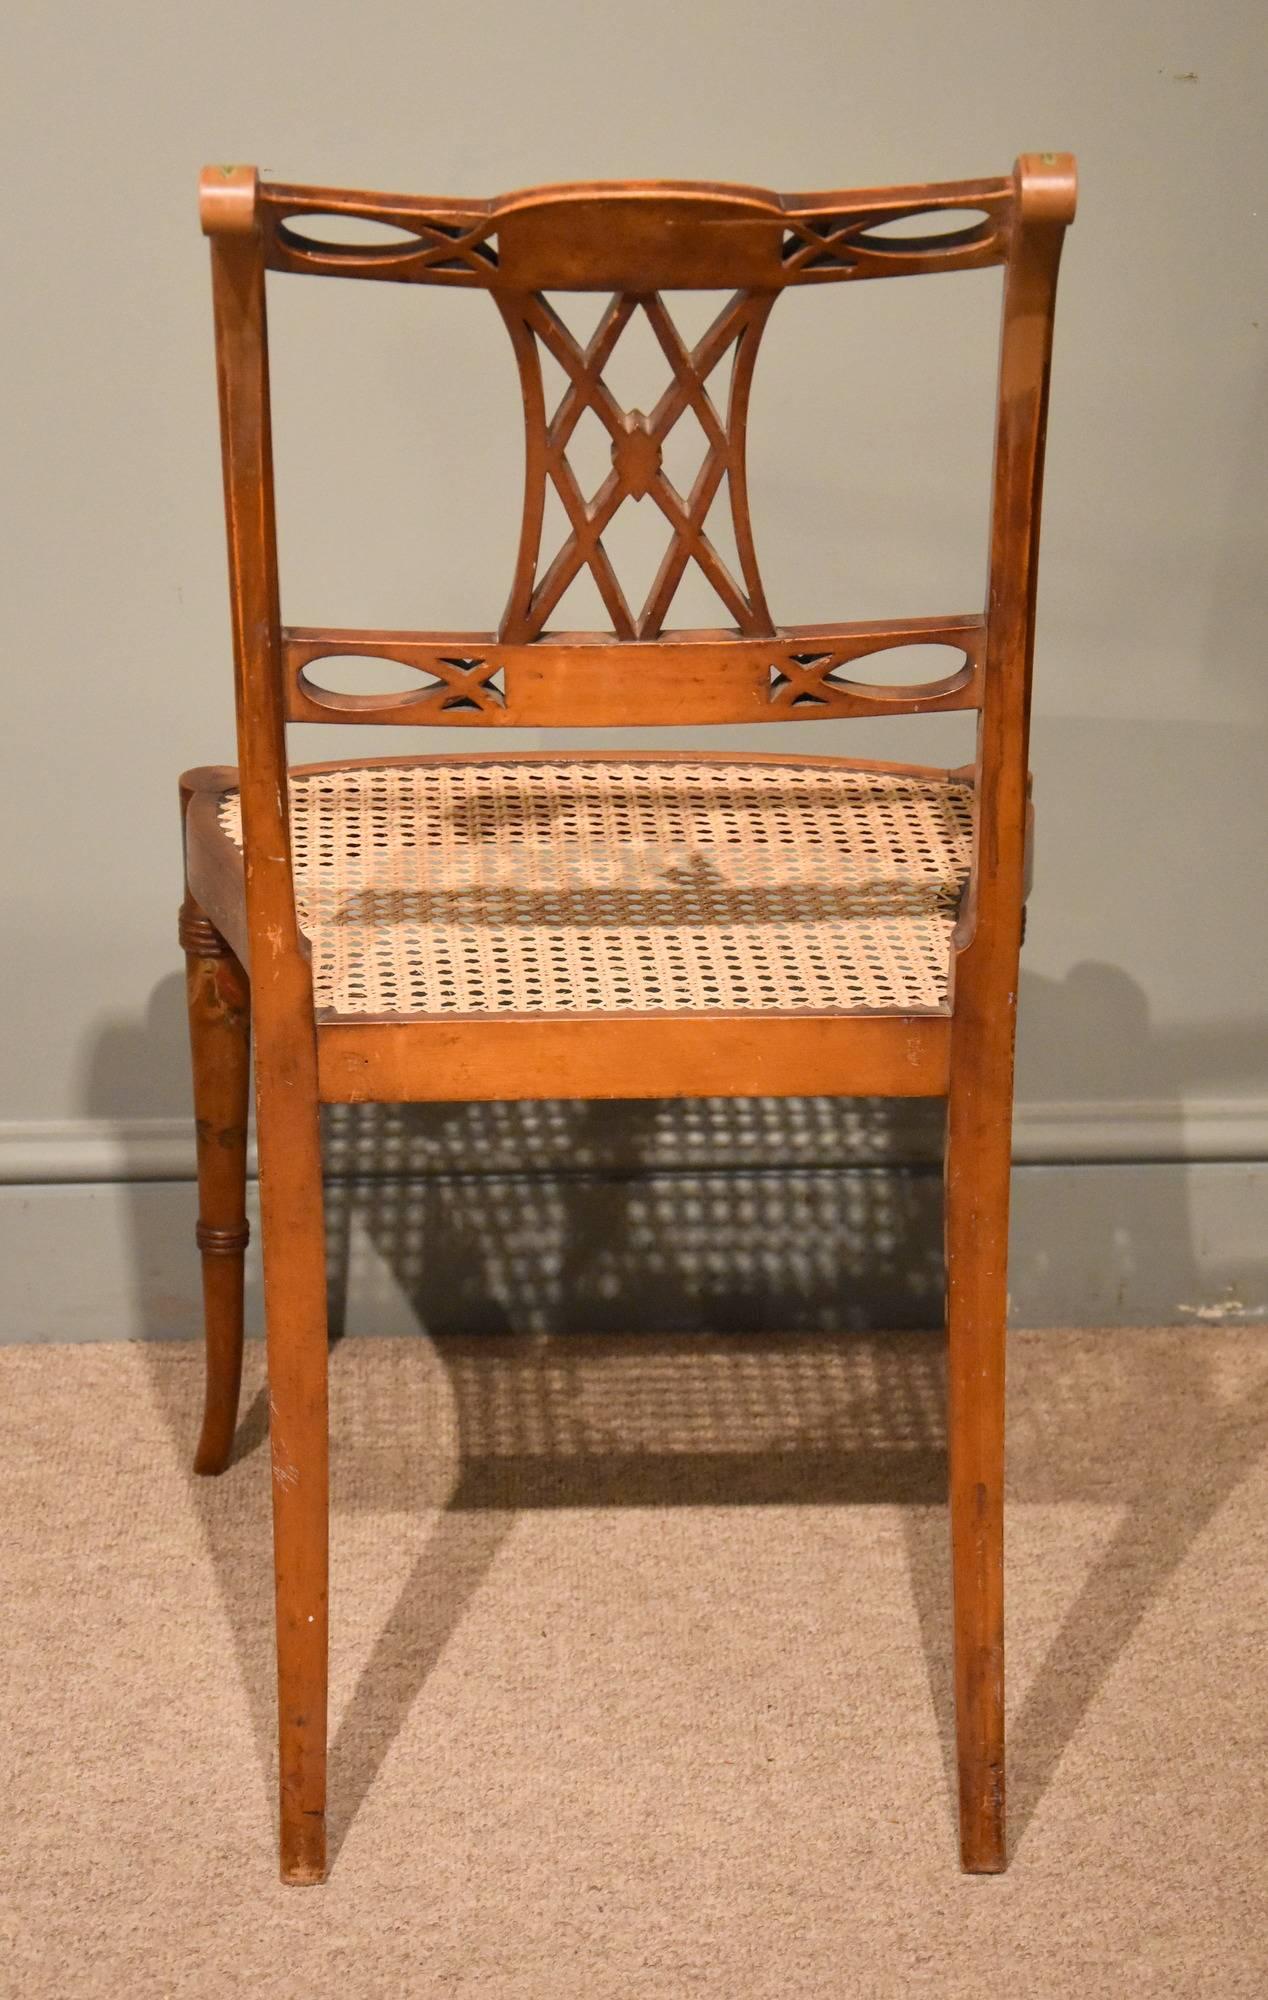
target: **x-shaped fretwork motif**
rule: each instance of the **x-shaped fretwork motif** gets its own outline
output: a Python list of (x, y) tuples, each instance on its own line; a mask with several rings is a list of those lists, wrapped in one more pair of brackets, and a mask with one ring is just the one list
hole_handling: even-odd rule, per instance
[(470, 227), (433, 220), (412, 223), (426, 254), (419, 261), (436, 268), (464, 267), (481, 276), (486, 276), (490, 269), (497, 269), (496, 245), (488, 240), (493, 232), (493, 223), (484, 220)]
[[(545, 298), (534, 294), (520, 302), (521, 326), (553, 356), (569, 379), (563, 398), (537, 436), (530, 416), (530, 501), (540, 533), (540, 503), (549, 477), (567, 512), (571, 533), (536, 582), (536, 543), (528, 532), (502, 637), (518, 642), (537, 638), (567, 588), (585, 564), (590, 567), (618, 639), (644, 639), (658, 636), (688, 562), (694, 559), (742, 633), (758, 635), (772, 630), (752, 547), (744, 482), (743, 415), (756, 346), (771, 301), (742, 292), (729, 301), (697, 344), (688, 351), (659, 295), (614, 294), (588, 344), (583, 349)], [(600, 537), (624, 500), (652, 497), (674, 532), (641, 611), (632, 612)], [(649, 416), (622, 408), (602, 376), (623, 331), (639, 308), (644, 312), (672, 371), (670, 382)], [(612, 469), (590, 501), (582, 494), (566, 451), (585, 410), (592, 410), (612, 438)], [(706, 452), (688, 496), (681, 495), (662, 467), (665, 438), (689, 409), (705, 434)], [(727, 477), (744, 585), (735, 579), (703, 528), (723, 477)], [(706, 381), (733, 345), (737, 346), (729, 418), (725, 423), (708, 393)], [(532, 489), (535, 453), (539, 491)]]
[(843, 218), (822, 217), (809, 222), (790, 217), (789, 231), (784, 240), (782, 259), (784, 271), (789, 276), (814, 268), (832, 267), (851, 269), (857, 260), (850, 254), (854, 237), (865, 231), (871, 218)]
[(770, 700), (773, 707), (790, 708), (826, 705), (837, 688), (833, 673), (844, 663), (845, 656), (837, 653), (818, 654), (785, 654), (771, 670)]
[(505, 707), (504, 695), (498, 677), (502, 671), (497, 659), (434, 657), (428, 661), (425, 672), (438, 683), (436, 706), (441, 710), (485, 710)]

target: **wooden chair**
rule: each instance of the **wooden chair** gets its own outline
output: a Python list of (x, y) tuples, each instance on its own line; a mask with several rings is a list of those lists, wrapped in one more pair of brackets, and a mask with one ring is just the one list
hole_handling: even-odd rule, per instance
[[(323, 1102), (814, 1094), (944, 1096), (950, 1494), (962, 1865), (975, 1872), (1004, 1867), (1002, 1500), (1007, 1229), (1014, 1029), (1028, 813), (1027, 741), (1041, 479), (1056, 274), (1076, 187), (1069, 156), (1025, 156), (1007, 179), (780, 197), (753, 187), (648, 183), (548, 187), (489, 201), (434, 200), (261, 183), (252, 168), (210, 168), (201, 179), (201, 223), (211, 239), (240, 763), (181, 778), (187, 885), (179, 932), (187, 954), (207, 1337), (207, 1395), (196, 1468), (219, 1473), (231, 1453), (241, 1364), (249, 1037), (254, 1036), (274, 1503), (283, 1879), (313, 1883), (324, 1876), (327, 1673), (327, 1335), (319, 1108)], [(522, 534), (507, 609), (497, 632), (332, 631), (284, 625), (279, 607), (265, 313), (266, 271), (485, 289), (507, 325), (519, 369), (528, 444)], [(752, 371), (765, 320), (784, 288), (995, 266), (1005, 269), (988, 601), (982, 614), (825, 626), (776, 626), (763, 595), (746, 500), (744, 440)], [(505, 751), (287, 769), (287, 721), (512, 727), (735, 723), (977, 710), (977, 761), (961, 770), (763, 754), (572, 756)], [(624, 501), (650, 499), (672, 530), (663, 563), (641, 610), (628, 603), (601, 536)], [(624, 328), (642, 312), (664, 353), (670, 384), (650, 414), (622, 407), (603, 377)], [(344, 654), (404, 663), (419, 683), (406, 694), (332, 694), (309, 668)], [(955, 671), (919, 687), (857, 679), (860, 660), (932, 642), (954, 648)], [(698, 565), (727, 613), (724, 629), (664, 629), (687, 563)], [(587, 500), (567, 458), (575, 424), (588, 411), (609, 433), (612, 469)], [(551, 612), (586, 565), (601, 592), (610, 632), (551, 631)], [(705, 335), (688, 347), (661, 294), (715, 288), (728, 295)], [(705, 456), (686, 495), (666, 475), (661, 449), (680, 420), (700, 425)], [(577, 341), (547, 296), (579, 290), (612, 295), (587, 345)], [(739, 576), (705, 533), (705, 515), (726, 481)], [(391, 226), (386, 244), (322, 240), (330, 216)], [(567, 511), (566, 540), (543, 564), (543, 510), (550, 485)], [(567, 378), (553, 411), (543, 386), (542, 349)], [(724, 414), (709, 395), (710, 376), (732, 360)]]

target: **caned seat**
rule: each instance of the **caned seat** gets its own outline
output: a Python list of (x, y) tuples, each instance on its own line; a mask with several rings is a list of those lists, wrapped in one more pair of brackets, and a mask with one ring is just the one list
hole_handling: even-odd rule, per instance
[[(277, 1593), (280, 1844), (284, 1880), (315, 1883), (325, 1872), (328, 1601), (328, 1328), (320, 1107), (324, 1103), (841, 1095), (944, 1098), (948, 1449), (961, 1862), (976, 1873), (1004, 1867), (1002, 1459), (1013, 1034), (1027, 869), (1028, 748), (1040, 494), (1057, 267), (1075, 196), (1073, 161), (1042, 153), (994, 180), (785, 194), (757, 187), (650, 181), (532, 188), (496, 198), (436, 198), (262, 182), (250, 167), (207, 168), (200, 206), (212, 261), (240, 761), (181, 778), (186, 897), (181, 912), (193, 1060), (208, 1369), (198, 1470), (224, 1472), (232, 1456), (242, 1359), (250, 1050), (254, 1042)], [(400, 321), (443, 309), (447, 289), (483, 294), (506, 328), (522, 397), (523, 492), (518, 547), (497, 625), (463, 631), (306, 624), (282, 595), (275, 516), (266, 293), (314, 279), (396, 285)], [(772, 312), (793, 319), (807, 289), (991, 271), (1004, 280), (987, 591), (975, 606), (875, 621), (793, 623), (766, 593), (749, 504), (746, 437), (758, 352)], [(957, 713), (975, 724), (973, 763), (951, 770), (790, 753), (803, 725), (869, 719)], [(462, 752), (292, 767), (287, 725), (443, 730)], [(517, 731), (706, 730), (719, 725), (777, 751), (636, 750), (516, 751)], [(638, 509), (662, 550), (645, 595), (628, 596), (620, 529)]]
[[(290, 815), (297, 915), (311, 952), (314, 1004), (328, 1015), (443, 1015), (452, 1013), (838, 1009), (921, 1013), (946, 1007), (953, 928), (970, 863), (972, 787), (943, 773), (867, 770), (824, 759), (529, 757), (381, 763), (291, 773)], [(217, 796), (216, 833), (242, 851), (241, 795), (231, 786)]]

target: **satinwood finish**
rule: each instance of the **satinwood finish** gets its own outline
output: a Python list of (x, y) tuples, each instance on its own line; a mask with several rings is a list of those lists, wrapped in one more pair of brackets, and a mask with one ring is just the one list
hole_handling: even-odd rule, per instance
[[(188, 959), (207, 1337), (207, 1404), (196, 1467), (220, 1472), (231, 1452), (241, 1362), (248, 1045), (254, 1037), (275, 1537), (282, 1877), (317, 1882), (325, 1871), (327, 1623), (327, 1338), (319, 1113), (321, 1101), (814, 1094), (944, 1096), (950, 1491), (961, 1862), (976, 1873), (1004, 1867), (1002, 1499), (1006, 1261), (1014, 1024), (1028, 852), (1028, 729), (1043, 450), (1058, 259), (1076, 200), (1071, 158), (1025, 155), (1005, 179), (779, 196), (758, 188), (656, 182), (548, 187), (493, 200), (426, 199), (262, 183), (250, 167), (208, 168), (200, 208), (211, 243), (240, 765), (186, 772), (181, 789), (187, 879), (180, 934)], [(288, 721), (510, 728), (761, 722), (974, 709), (978, 713), (976, 762), (951, 775), (908, 766), (850, 766), (972, 784), (974, 856), (954, 935), (946, 1003), (931, 1007), (359, 1015), (315, 1009), (310, 945), (296, 917), (285, 732)], [(519, 546), (501, 621), (484, 632), (424, 632), (283, 625), (278, 590), (265, 299), (267, 272), (485, 289), (506, 325), (523, 395), (526, 470)], [(982, 611), (877, 623), (785, 626), (774, 622), (760, 572), (748, 501), (745, 438), (761, 334), (785, 290), (1002, 265), (1004, 288), (988, 596)], [(650, 504), (669, 528), (664, 558), (642, 602), (630, 600), (602, 535), (623, 504)], [(641, 315), (665, 358), (669, 385), (648, 413), (622, 405), (604, 376), (623, 331)], [(311, 670), (347, 654), (396, 662), (418, 676), (405, 694), (333, 694)], [(583, 415), (607, 433), (612, 469), (588, 498), (568, 452)], [(582, 571), (590, 573), (609, 621), (604, 631), (557, 631), (551, 621)], [(692, 565), (718, 600), (718, 624), (684, 631), (670, 622), (678, 587)], [(665, 445), (679, 423), (695, 424), (704, 444), (698, 474), (684, 494), (666, 472)], [(664, 295), (684, 289), (724, 294), (705, 333), (688, 345)], [(908, 646), (942, 647), (946, 669), (920, 686), (885, 677), (886, 660)], [(556, 297), (576, 290), (610, 295), (587, 341), (572, 333)], [(240, 792), (242, 854), (226, 840), (217, 816), (228, 789)], [(736, 560), (729, 564), (707, 526), (724, 488)], [(546, 544), (547, 498), (554, 493), (567, 525), (558, 547)], [(542, 355), (564, 376), (562, 398), (548, 397)]]

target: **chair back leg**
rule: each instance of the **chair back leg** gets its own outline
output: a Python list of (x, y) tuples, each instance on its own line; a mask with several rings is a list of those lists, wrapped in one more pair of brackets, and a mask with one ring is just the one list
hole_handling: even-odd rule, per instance
[(325, 1875), (328, 1639), (328, 1329), (318, 1098), (257, 1036), (257, 1139), (260, 1167), (261, 1222), (268, 1360), (277, 1636), (281, 1877), (297, 1884), (320, 1882)]
[(948, 1358), (948, 1436), (953, 1584), (954, 1665), (961, 1864), (968, 1873), (998, 1873), (1006, 1866), (1005, 1829), (1003, 1572), (1003, 1505), (1008, 1213), (1011, 1142), (1013, 1013), (1001, 993), (999, 1008), (978, 1007), (968, 979), (957, 993), (947, 1120), (945, 1172), (945, 1238)]

